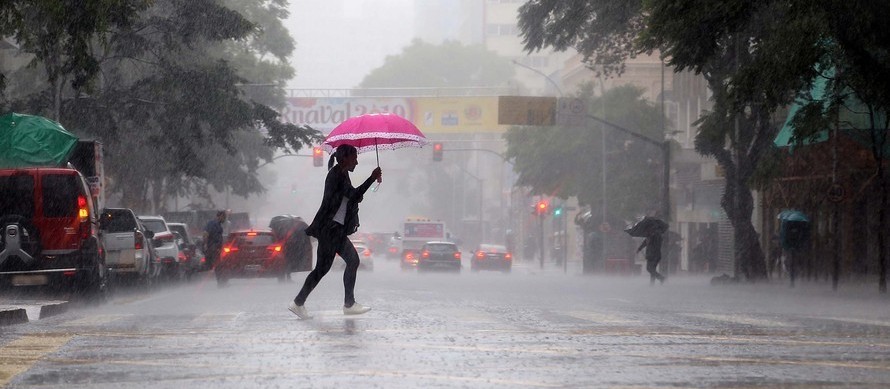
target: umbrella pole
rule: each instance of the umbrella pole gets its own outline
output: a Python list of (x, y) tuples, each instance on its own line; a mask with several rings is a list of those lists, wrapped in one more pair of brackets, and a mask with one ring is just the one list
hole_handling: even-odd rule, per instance
[(380, 166), (379, 161), (379, 153), (377, 145), (377, 138), (375, 138), (375, 153), (377, 160), (377, 164), (378, 168)]

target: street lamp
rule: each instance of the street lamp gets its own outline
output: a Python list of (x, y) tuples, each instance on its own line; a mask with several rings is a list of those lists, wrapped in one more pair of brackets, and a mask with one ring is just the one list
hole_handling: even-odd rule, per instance
[(601, 118), (597, 117), (593, 115), (587, 114), (586, 117), (593, 120), (642, 140), (646, 142), (657, 146), (661, 149), (664, 159), (663, 181), (662, 190), (662, 213), (661, 218), (667, 222), (670, 218), (670, 194), (669, 190), (670, 172), (670, 140), (668, 139), (660, 142), (630, 130)]
[(544, 73), (536, 69), (518, 62), (515, 59), (511, 61), (513, 64), (529, 70), (538, 74), (545, 78), (550, 84), (554, 86), (560, 97), (564, 96), (563, 92), (557, 83)]

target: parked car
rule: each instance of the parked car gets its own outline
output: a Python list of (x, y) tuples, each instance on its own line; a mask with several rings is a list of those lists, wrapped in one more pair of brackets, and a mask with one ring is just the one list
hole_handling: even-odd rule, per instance
[(512, 268), (512, 253), (508, 252), (505, 246), (492, 244), (480, 244), (473, 252), (470, 266), (472, 271), (477, 271), (485, 269), (490, 270), (499, 270), (505, 272), (510, 272)]
[(179, 223), (169, 222), (167, 225), (169, 229), (179, 236), (180, 257), (185, 257), (185, 261), (180, 263), (185, 264), (185, 275), (186, 279), (190, 279), (192, 275), (200, 271), (207, 270), (205, 265), (206, 260), (200, 248), (194, 240), (189, 232), (189, 226), (185, 223)]
[(461, 271), (461, 253), (458, 247), (455, 243), (442, 241), (432, 241), (424, 244), (420, 250), (419, 258), (417, 260), (417, 270), (443, 269)]
[(107, 286), (106, 266), (99, 236), (96, 209), (85, 179), (77, 170), (69, 168), (0, 168), (0, 285), (22, 286), (35, 285), (50, 285), (73, 290), (96, 301), (104, 300)]
[(286, 264), (282, 249), (282, 244), (276, 241), (271, 230), (265, 229), (250, 229), (231, 232), (225, 240), (220, 258), (214, 269), (218, 285), (225, 286), (231, 278), (277, 277), (282, 283), (286, 278)]
[(117, 277), (126, 277), (143, 286), (150, 286), (158, 275), (159, 267), (153, 264), (153, 249), (151, 241), (154, 235), (152, 232), (148, 231), (132, 210), (125, 208), (105, 208), (100, 215), (99, 224), (101, 241), (105, 251), (106, 263), (109, 273)]
[[(351, 240), (358, 254), (360, 262), (359, 265), (359, 270), (373, 271), (374, 265), (371, 249), (368, 247), (366, 242), (361, 240)], [(332, 268), (339, 270), (345, 270), (345, 261), (338, 255), (337, 255), (333, 264)]]
[(151, 241), (157, 254), (157, 265), (160, 269), (159, 273), (160, 277), (170, 280), (181, 280), (184, 276), (186, 267), (185, 262), (185, 257), (181, 257), (179, 245), (174, 234), (168, 226), (164, 218), (160, 216), (137, 216), (148, 231), (152, 231), (153, 237)]

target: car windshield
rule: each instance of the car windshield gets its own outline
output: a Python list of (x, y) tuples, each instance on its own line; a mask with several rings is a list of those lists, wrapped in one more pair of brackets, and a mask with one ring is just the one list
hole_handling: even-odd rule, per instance
[(155, 233), (164, 232), (168, 230), (166, 227), (165, 222), (161, 220), (153, 220), (151, 219), (147, 220), (143, 219), (143, 223), (146, 229), (151, 231)]
[(14, 175), (0, 177), (0, 215), (19, 215), (28, 219), (32, 219), (34, 212), (34, 178), (29, 175)]
[(100, 229), (110, 233), (134, 231), (137, 227), (136, 220), (128, 210), (107, 210), (101, 214), (99, 222), (100, 224)]
[(479, 251), (487, 252), (504, 253), (507, 251), (505, 246), (495, 245), (488, 245), (482, 244), (484, 245), (480, 245)]
[(233, 238), (235, 245), (240, 246), (245, 245), (264, 246), (269, 245), (274, 243), (274, 236), (270, 233), (257, 233), (253, 234), (249, 233), (245, 233), (241, 234), (235, 234)]
[(168, 224), (168, 228), (169, 227), (171, 231), (178, 232), (182, 237), (185, 242), (190, 243), (189, 240), (189, 236), (186, 230), (185, 226), (182, 225)]
[(437, 253), (446, 252), (452, 252), (457, 251), (457, 247), (455, 245), (451, 244), (429, 244), (428, 243), (427, 248), (430, 252), (439, 252)]

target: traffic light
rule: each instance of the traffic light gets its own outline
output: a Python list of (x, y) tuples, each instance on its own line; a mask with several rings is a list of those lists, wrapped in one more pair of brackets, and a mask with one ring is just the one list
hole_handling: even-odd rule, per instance
[(553, 209), (553, 216), (556, 217), (560, 217), (562, 214), (563, 209), (562, 206), (560, 206)]
[(314, 146), (312, 152), (313, 164), (315, 167), (319, 167), (323, 166), (324, 162), (323, 159), (323, 151), (321, 147), (319, 146)]
[(443, 155), (443, 144), (441, 143), (434, 143), (433, 146), (433, 160), (436, 161), (442, 161)]
[(549, 206), (548, 202), (544, 200), (540, 200), (536, 205), (536, 209), (537, 213), (539, 216), (543, 216), (547, 214)]

